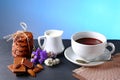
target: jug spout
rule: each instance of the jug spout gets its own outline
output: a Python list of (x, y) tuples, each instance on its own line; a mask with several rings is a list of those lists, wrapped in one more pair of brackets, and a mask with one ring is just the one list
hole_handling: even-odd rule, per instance
[(63, 33), (63, 31), (62, 30), (59, 30), (58, 29), (57, 34), (61, 36)]
[(61, 30), (50, 30), (46, 32), (45, 35), (52, 37), (58, 37), (62, 35), (63, 33), (63, 31)]

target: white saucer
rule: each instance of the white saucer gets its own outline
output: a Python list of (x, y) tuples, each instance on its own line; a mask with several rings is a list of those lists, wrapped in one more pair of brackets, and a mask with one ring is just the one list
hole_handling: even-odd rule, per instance
[[(95, 62), (85, 63), (79, 63), (75, 61), (78, 59), (82, 59), (82, 60), (84, 59), (79, 57), (73, 52), (72, 47), (68, 47), (65, 51), (64, 54), (65, 58), (69, 60), (71, 62), (78, 65), (83, 66), (96, 66), (104, 63), (104, 61), (99, 62)], [(108, 60), (111, 59), (111, 55), (107, 55), (106, 57), (106, 55), (102, 55), (101, 58), (104, 58)], [(108, 54), (111, 52), (107, 49), (106, 48), (105, 53), (109, 53)], [(97, 59), (96, 58), (96, 60), (97, 60)]]

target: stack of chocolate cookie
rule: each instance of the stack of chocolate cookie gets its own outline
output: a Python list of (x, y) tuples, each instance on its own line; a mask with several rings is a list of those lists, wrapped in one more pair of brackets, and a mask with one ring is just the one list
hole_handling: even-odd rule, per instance
[(14, 34), (13, 38), (12, 51), (13, 58), (14, 57), (30, 57), (31, 54), (33, 49), (33, 36), (31, 32), (23, 31), (18, 31)]

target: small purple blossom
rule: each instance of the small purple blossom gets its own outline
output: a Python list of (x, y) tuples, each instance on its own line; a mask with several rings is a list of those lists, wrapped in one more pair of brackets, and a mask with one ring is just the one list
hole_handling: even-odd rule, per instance
[(37, 61), (38, 58), (37, 54), (36, 56), (35, 54), (34, 59), (36, 59)]
[(43, 59), (39, 59), (38, 61), (41, 65), (44, 61)]
[(47, 55), (46, 51), (41, 51), (43, 52), (40, 52), (41, 59), (43, 59), (43, 60), (47, 59)]
[(34, 53), (34, 56), (32, 60), (31, 58), (31, 62), (35, 63), (39, 62), (41, 65), (43, 63), (46, 58), (47, 60), (47, 52), (42, 50), (39, 48), (37, 48), (37, 50), (32, 52), (33, 55)]
[(31, 63), (32, 61), (35, 65), (37, 62), (37, 60), (33, 58), (31, 58)]
[(36, 55), (36, 53), (37, 52), (33, 51), (32, 54)]

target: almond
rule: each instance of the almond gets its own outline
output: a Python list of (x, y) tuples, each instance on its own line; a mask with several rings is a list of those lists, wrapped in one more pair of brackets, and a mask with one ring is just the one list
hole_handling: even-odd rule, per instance
[(41, 71), (41, 69), (37, 67), (34, 67), (33, 71), (36, 73)]
[(36, 75), (35, 72), (31, 69), (29, 69), (27, 70), (28, 74), (29, 74), (33, 77), (37, 76)]
[(43, 69), (43, 66), (41, 64), (37, 64), (37, 67), (41, 69)]

